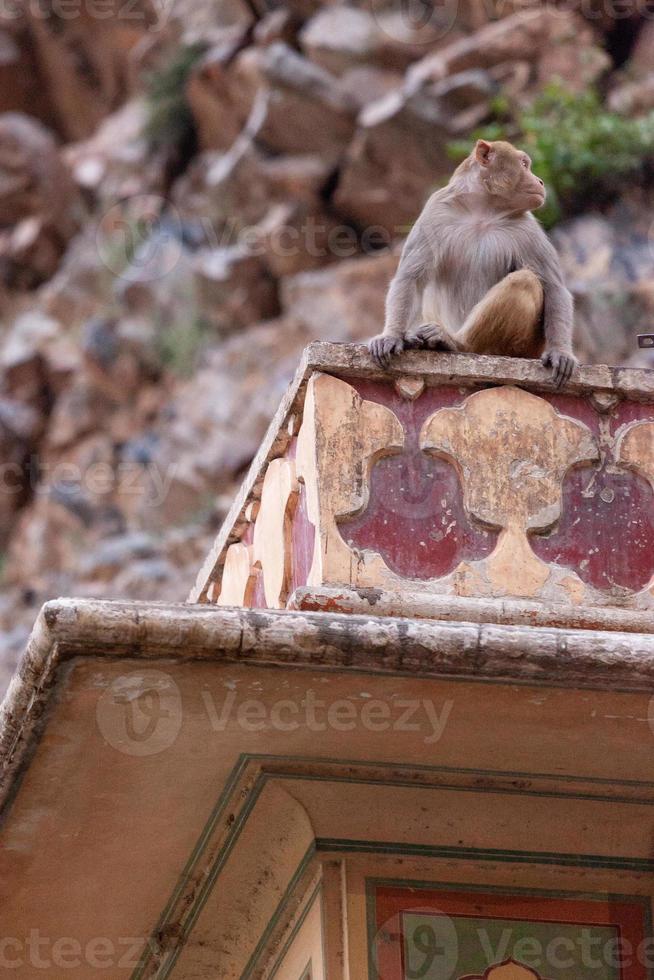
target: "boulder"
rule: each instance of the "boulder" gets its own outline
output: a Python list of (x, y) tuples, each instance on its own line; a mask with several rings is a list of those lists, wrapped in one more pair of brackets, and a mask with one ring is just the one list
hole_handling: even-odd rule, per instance
[(385, 294), (398, 262), (398, 252), (385, 250), (371, 256), (352, 258), (320, 271), (306, 272), (283, 280), (281, 291), (282, 308), (287, 315), (304, 326), (311, 338), (339, 342), (364, 342), (383, 329)]
[(634, 44), (629, 61), (629, 66), (630, 72), (638, 76), (650, 74), (654, 65), (654, 21), (651, 16), (651, 8), (649, 17), (643, 18), (642, 26)]
[(62, 156), (76, 183), (81, 190), (93, 196), (97, 207), (104, 209), (127, 197), (147, 193), (161, 185), (162, 176), (159, 167), (159, 160), (148, 154), (147, 142), (143, 135), (147, 114), (143, 98), (134, 98), (104, 120), (90, 139), (67, 145), (62, 151)]
[(654, 110), (654, 70), (637, 81), (629, 81), (618, 84), (609, 92), (608, 103), (610, 109), (619, 114), (631, 116), (637, 116)]
[(230, 333), (259, 320), (274, 316), (278, 310), (278, 303), (276, 285), (268, 270), (261, 254), (252, 254), (257, 250), (241, 245), (201, 249), (193, 257), (193, 267), (196, 279), (199, 310), (217, 333), (222, 334)]
[(609, 56), (595, 43), (596, 36), (590, 24), (569, 8), (560, 9), (553, 5), (537, 5), (486, 25), (472, 34), (429, 55), (410, 67), (407, 73), (407, 84), (410, 91), (422, 88), (426, 83), (440, 80), (452, 74), (470, 69), (489, 69), (512, 62), (528, 62), (532, 67), (528, 82), (530, 92), (541, 89), (542, 85), (554, 78), (560, 78), (571, 90), (582, 91), (612, 65)]
[(241, 28), (225, 32), (225, 36), (220, 43), (214, 45), (194, 67), (186, 85), (185, 94), (194, 120), (200, 150), (219, 149), (227, 150), (231, 147), (243, 128), (250, 112), (255, 93), (254, 82), (234, 67), (234, 59), (244, 43), (245, 34)]
[(301, 46), (311, 60), (332, 73), (339, 75), (349, 68), (363, 64), (389, 69), (402, 70), (426, 51), (419, 37), (402, 23), (391, 21), (385, 12), (358, 7), (342, 5), (325, 6), (303, 27), (299, 37)]
[(120, 106), (130, 92), (130, 53), (137, 44), (158, 22), (157, 7), (148, 0), (135, 0), (129, 6), (129, 16), (120, 16), (125, 9), (123, 0), (108, 0), (102, 4), (102, 15), (98, 17), (93, 4), (80, 3), (75, 16), (60, 16), (53, 10), (46, 10), (37, 4), (25, 4), (27, 24), (43, 88), (48, 91), (53, 107), (55, 128), (68, 140), (83, 140), (95, 131), (103, 118)]
[(298, 31), (301, 25), (301, 20), (294, 12), (286, 7), (280, 7), (267, 12), (256, 25), (253, 32), (253, 39), (257, 45), (265, 46), (277, 42), (282, 42), (291, 46), (296, 46)]
[(347, 69), (341, 76), (340, 80), (342, 90), (350, 97), (360, 110), (369, 104), (379, 100), (402, 87), (403, 79), (403, 74), (397, 72), (368, 65), (359, 65)]
[[(260, 222), (247, 231), (251, 248), (263, 257), (266, 266), (274, 277), (278, 278), (321, 266), (339, 257), (339, 235), (343, 236), (347, 230), (324, 210), (298, 202), (294, 203), (287, 202), (273, 205)], [(351, 233), (351, 240), (356, 251), (356, 236)]]
[(52, 107), (49, 94), (40, 77), (35, 55), (34, 48), (24, 16), (14, 17), (0, 15), (0, 113), (13, 112), (28, 113), (45, 123), (52, 120)]
[(334, 196), (334, 204), (342, 215), (363, 227), (375, 225), (385, 229), (393, 238), (407, 234), (409, 223), (415, 220), (430, 192), (447, 179), (453, 168), (446, 148), (453, 135), (443, 101), (426, 91), (411, 94), (399, 90), (366, 107), (359, 116), (356, 134), (348, 150)]
[(322, 155), (325, 160), (336, 161), (352, 136), (357, 108), (356, 103), (346, 94), (335, 77), (285, 44), (275, 43), (263, 49), (251, 48), (240, 55), (235, 66), (246, 92), (256, 90), (257, 99), (253, 106), (250, 121), (251, 131), (260, 145), (273, 152), (296, 154), (314, 153)]
[(20, 288), (29, 288), (50, 277), (56, 269), (60, 258), (69, 240), (79, 227), (82, 216), (81, 202), (51, 133), (37, 121), (19, 113), (5, 113), (0, 118), (0, 267), (5, 283)]
[(30, 496), (30, 465), (35, 449), (37, 437), (42, 427), (42, 417), (37, 411), (22, 402), (15, 399), (0, 396), (0, 547), (4, 550), (13, 529), (16, 514)]
[[(161, 522), (172, 521), (179, 525), (191, 515), (197, 516), (200, 511), (211, 512), (217, 498), (228, 497), (240, 475), (255, 453), (279, 401), (295, 371), (300, 353), (313, 335), (304, 326), (285, 317), (246, 328), (228, 338), (220, 348), (208, 352), (201, 368), (191, 380), (180, 385), (175, 395), (156, 425), (156, 439), (149, 468), (150, 480), (155, 476), (163, 490), (157, 516)], [(230, 501), (223, 501), (223, 510)]]
[(242, 140), (225, 154), (213, 153), (202, 153), (191, 165), (187, 173), (176, 182), (173, 191), (173, 202), (185, 227), (195, 228), (198, 241), (218, 244), (222, 239), (223, 230), (227, 232), (227, 244), (231, 235), (261, 221), (273, 203), (284, 203), (289, 200), (309, 206), (318, 206), (332, 172), (332, 166), (318, 154), (308, 154), (269, 156), (260, 151), (252, 140)]
[(654, 251), (652, 247), (652, 223), (654, 219), (654, 196), (651, 191), (631, 189), (603, 213), (589, 213), (563, 223), (554, 230), (552, 238), (559, 252), (568, 284), (575, 296), (576, 316), (576, 345), (583, 360), (593, 363), (651, 366), (649, 354), (637, 348), (637, 333), (650, 332), (654, 308)]

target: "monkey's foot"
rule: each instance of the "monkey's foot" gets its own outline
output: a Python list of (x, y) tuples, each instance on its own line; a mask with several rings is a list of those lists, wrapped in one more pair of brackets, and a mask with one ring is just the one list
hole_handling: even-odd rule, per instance
[(542, 357), (543, 366), (552, 368), (554, 383), (559, 387), (570, 379), (579, 362), (575, 356), (571, 353), (553, 349), (545, 351)]
[(403, 351), (405, 347), (405, 343), (403, 337), (396, 337), (383, 334), (379, 334), (371, 339), (368, 343), (368, 348), (371, 355), (380, 368), (389, 369), (391, 361), (391, 356), (399, 353)]
[(407, 338), (409, 346), (419, 349), (425, 349), (437, 351), (454, 352), (460, 352), (462, 347), (445, 327), (435, 323), (424, 324), (418, 328)]

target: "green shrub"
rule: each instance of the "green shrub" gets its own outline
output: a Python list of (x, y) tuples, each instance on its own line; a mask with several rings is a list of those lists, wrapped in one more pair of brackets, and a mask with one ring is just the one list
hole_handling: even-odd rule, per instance
[[(637, 178), (654, 159), (654, 112), (636, 119), (623, 117), (604, 108), (597, 93), (593, 89), (580, 94), (570, 93), (558, 84), (550, 84), (531, 106), (519, 112), (515, 118), (510, 117), (507, 105), (503, 100), (495, 107), (498, 120), (474, 134), (474, 138), (509, 139), (518, 143), (532, 158), (534, 171), (544, 180), (548, 191), (548, 202), (537, 214), (544, 225), (549, 228), (564, 216), (617, 193), (627, 178)], [(460, 160), (470, 151), (470, 143), (451, 143), (451, 153)]]
[(146, 86), (147, 117), (144, 131), (144, 135), (151, 149), (156, 150), (182, 145), (194, 130), (193, 118), (185, 96), (185, 86), (193, 68), (206, 51), (206, 44), (199, 42), (194, 44), (182, 46), (176, 50), (168, 61), (149, 75)]
[(210, 334), (208, 324), (198, 315), (187, 318), (157, 323), (157, 348), (160, 361), (163, 366), (174, 375), (184, 378), (190, 378), (197, 369), (201, 353), (206, 346)]

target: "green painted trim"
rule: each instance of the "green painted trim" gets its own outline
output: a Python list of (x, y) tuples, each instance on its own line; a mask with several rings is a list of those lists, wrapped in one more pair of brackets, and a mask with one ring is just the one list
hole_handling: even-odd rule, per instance
[(538, 798), (581, 799), (593, 802), (605, 802), (624, 805), (654, 806), (654, 799), (638, 798), (620, 798), (608, 795), (584, 793), (576, 794), (550, 790), (517, 789), (505, 787), (464, 786), (454, 783), (424, 784), (406, 780), (340, 776), (279, 773), (269, 775), (278, 780), (297, 780), (313, 782), (346, 783), (364, 785), (376, 785), (420, 790), (466, 792), (480, 794), (529, 796)]
[(484, 769), (415, 763), (407, 763), (369, 759), (357, 759), (322, 756), (293, 756), (258, 753), (250, 753), (241, 757), (250, 761), (298, 762), (305, 764), (331, 764), (380, 768), (413, 771), (515, 779), (550, 779), (565, 782), (580, 782), (595, 785), (603, 785), (633, 787), (647, 787), (654, 790), (654, 780), (647, 781), (542, 772)]
[[(298, 921), (295, 925), (290, 935), (280, 951), (276, 959), (268, 980), (274, 980), (283, 960), (309, 914), (313, 908), (317, 898), (321, 895), (322, 887), (322, 882), (318, 882), (315, 887)], [(311, 958), (301, 975), (303, 978), (311, 966)]]
[(228, 841), (218, 854), (193, 903), (188, 910), (180, 925), (180, 941), (160, 966), (156, 975), (157, 980), (167, 980), (185, 944), (187, 938), (203, 909), (216, 881), (244, 827), (250, 814), (260, 795), (267, 780), (261, 775), (256, 781), (251, 794), (241, 811), (238, 819), (234, 824)]
[(193, 871), (198, 863), (217, 824), (225, 810), (234, 787), (248, 766), (250, 761), (247, 754), (241, 754), (232, 770), (188, 859), (179, 877), (176, 885), (151, 934), (151, 940), (146, 946), (132, 975), (131, 980), (142, 980), (143, 972), (152, 953), (156, 948), (156, 943), (152, 941), (163, 931), (170, 915), (189, 881)]
[(515, 863), (632, 871), (645, 874), (654, 872), (654, 859), (624, 858), (600, 855), (587, 855), (552, 852), (533, 852), (504, 849), (461, 847), (457, 846), (412, 844), (401, 842), (380, 842), (359, 840), (316, 838), (316, 850), (340, 853), (368, 853), (433, 858), (491, 861), (498, 863)]
[(585, 901), (608, 902), (622, 902), (634, 904), (641, 904), (646, 908), (651, 907), (652, 898), (648, 895), (643, 894), (621, 893), (605, 891), (601, 892), (594, 892), (575, 890), (538, 888), (499, 885), (471, 884), (463, 882), (445, 882), (406, 878), (390, 878), (385, 876), (366, 878), (366, 887), (375, 888), (379, 886), (392, 887), (405, 887), (418, 890), (461, 891), (512, 895), (519, 895), (549, 898), (572, 898)]
[[(306, 869), (316, 853), (315, 843), (311, 843), (290, 881), (277, 907), (248, 962), (239, 980), (249, 980), (257, 966), (257, 962), (260, 956), (290, 900), (294, 891)], [(314, 890), (314, 897), (320, 888), (320, 882)], [(304, 916), (309, 911), (307, 907)]]
[[(181, 942), (163, 958), (156, 975), (157, 980), (167, 980), (187, 938), (206, 902), (218, 875), (222, 869), (268, 779), (296, 779), (300, 781), (339, 782), (469, 792), (542, 796), (623, 804), (654, 805), (654, 800), (634, 799), (597, 794), (525, 789), (474, 787), (445, 784), (427, 786), (409, 781), (285, 773), (263, 772), (256, 779), (249, 797), (232, 829), (229, 837), (181, 923)], [(159, 918), (130, 980), (143, 980), (145, 970), (153, 954), (159, 947), (158, 936), (164, 931), (171, 914), (200, 862), (213, 833), (228, 805), (233, 790), (252, 763), (280, 762), (322, 765), (343, 765), (345, 760), (331, 757), (316, 757), (269, 755), (262, 753), (243, 753), (238, 758)], [(654, 782), (503, 770), (490, 770), (420, 764), (407, 764), (373, 760), (347, 759), (347, 765), (398, 771), (450, 774), (518, 780), (551, 779), (570, 784), (654, 788)], [(518, 852), (443, 847), (435, 848), (425, 845), (378, 844), (374, 842), (343, 841), (343, 852), (410, 854), (416, 856), (452, 857), (524, 863), (564, 864), (556, 855), (536, 852), (529, 861)], [(577, 865), (574, 856), (559, 855), (569, 866), (610, 867), (616, 870), (654, 870), (654, 860), (609, 858), (579, 856), (585, 863)], [(339, 839), (324, 839), (319, 849), (338, 850)], [(613, 863), (587, 863), (594, 860)]]

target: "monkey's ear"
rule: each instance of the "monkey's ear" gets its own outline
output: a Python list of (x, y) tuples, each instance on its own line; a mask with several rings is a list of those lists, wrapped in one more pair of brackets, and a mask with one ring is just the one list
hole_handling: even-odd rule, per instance
[(476, 144), (475, 149), (475, 157), (478, 163), (482, 166), (487, 167), (491, 162), (495, 152), (493, 148), (492, 144), (483, 139), (479, 139)]

